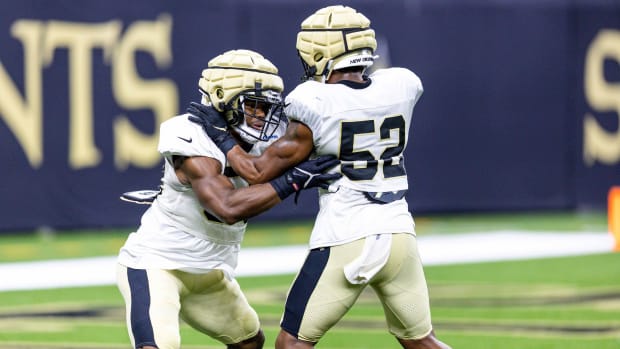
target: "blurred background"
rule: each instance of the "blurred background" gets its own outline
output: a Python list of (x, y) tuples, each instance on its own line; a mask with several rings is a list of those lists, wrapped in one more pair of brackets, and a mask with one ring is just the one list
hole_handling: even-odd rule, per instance
[[(156, 150), (161, 122), (182, 112), (191, 101), (199, 101), (197, 82), (208, 61), (223, 51), (244, 48), (261, 52), (279, 68), (288, 94), (299, 83), (303, 69), (294, 47), (300, 23), (316, 9), (333, 4), (349, 5), (369, 17), (376, 32), (379, 58), (373, 68), (408, 67), (421, 77), (425, 91), (415, 110), (405, 161), (409, 179), (408, 203), (416, 221), (416, 228), (433, 308), (433, 322), (440, 338), (458, 349), (613, 349), (620, 347), (620, 253), (614, 252), (607, 219), (616, 217), (616, 251), (620, 251), (620, 0), (0, 0), (0, 348), (17, 349), (127, 348), (123, 301), (115, 285), (115, 256), (147, 206), (119, 201), (120, 193), (140, 189), (158, 189), (163, 162)], [(316, 193), (303, 193), (298, 204), (293, 199), (253, 219), (245, 236), (237, 276), (248, 299), (259, 313), (267, 338), (266, 347), (273, 347), (285, 297), (299, 258), (303, 258), (313, 218), (319, 208)], [(354, 309), (321, 342), (322, 349), (393, 348), (398, 343), (386, 332), (382, 307), (371, 293), (364, 294)], [(181, 329), (185, 348), (222, 348), (184, 324)], [(615, 214), (607, 215), (607, 198), (611, 187), (617, 186)], [(272, 256), (277, 264), (292, 269), (274, 271), (267, 265)], [(247, 265), (269, 275), (248, 274)], [(294, 256), (275, 251), (294, 251)]]
[[(361, 0), (338, 2), (355, 8), (369, 17), (377, 35), (379, 60), (374, 68), (396, 66), (409, 68), (421, 77), (426, 91), (416, 108), (405, 163), (410, 180), (409, 201), (413, 214), (545, 211), (606, 211), (608, 189), (620, 182), (620, 0)], [(242, 48), (257, 50), (278, 66), (288, 93), (300, 82), (302, 68), (294, 47), (300, 22), (317, 9), (336, 2), (308, 0), (256, 0), (166, 1), (24, 0), (0, 2), (0, 160), (2, 164), (0, 191), (0, 233), (41, 229), (75, 229), (137, 226), (143, 207), (122, 202), (118, 198), (123, 191), (157, 188), (163, 163), (156, 151), (159, 123), (185, 110), (190, 101), (199, 101), (197, 80), (210, 59), (226, 50)], [(256, 220), (311, 219), (318, 210), (316, 196), (305, 194), (298, 205), (281, 205)]]

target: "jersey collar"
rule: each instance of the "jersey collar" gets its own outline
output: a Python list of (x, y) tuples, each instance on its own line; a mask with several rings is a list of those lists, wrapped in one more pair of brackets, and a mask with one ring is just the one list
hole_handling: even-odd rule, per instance
[(354, 89), (362, 89), (367, 87), (371, 85), (371, 80), (368, 76), (364, 76), (364, 82), (356, 82), (348, 80), (342, 80), (337, 82), (337, 83), (346, 85), (347, 86)]

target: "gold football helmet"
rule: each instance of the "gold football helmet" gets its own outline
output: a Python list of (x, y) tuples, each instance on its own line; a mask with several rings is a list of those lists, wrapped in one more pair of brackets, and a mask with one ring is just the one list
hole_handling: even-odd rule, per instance
[[(215, 109), (224, 114), (228, 125), (237, 130), (239, 134), (246, 142), (254, 143), (258, 140), (264, 141), (269, 140), (281, 124), (286, 122), (283, 112), (283, 100), (282, 96), (283, 82), (276, 67), (259, 53), (249, 50), (240, 49), (228, 51), (210, 60), (207, 68), (202, 71), (202, 75), (199, 81), (199, 88), (203, 96), (202, 103), (212, 105)], [(261, 129), (249, 125), (246, 117), (260, 119)], [(257, 109), (261, 109), (265, 115), (256, 115)], [(248, 114), (248, 110), (254, 110), (254, 114)]]
[(370, 28), (370, 21), (366, 16), (347, 6), (330, 6), (320, 9), (303, 21), (301, 25), (301, 31), (298, 33), (296, 47), (304, 68), (304, 80), (312, 79), (317, 81), (324, 82), (328, 79), (333, 70), (356, 66), (370, 67), (375, 59), (374, 52), (377, 46), (374, 30)]

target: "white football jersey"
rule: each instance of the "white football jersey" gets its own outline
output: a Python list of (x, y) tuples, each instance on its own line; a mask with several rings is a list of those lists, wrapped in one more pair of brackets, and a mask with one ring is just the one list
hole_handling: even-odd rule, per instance
[[(208, 212), (202, 207), (190, 185), (181, 184), (176, 175), (172, 162), (172, 155), (189, 156), (206, 156), (218, 160), (222, 165), (222, 174), (226, 169), (226, 160), (224, 155), (205, 133), (200, 126), (188, 120), (188, 115), (184, 114), (170, 119), (161, 124), (158, 150), (164, 158), (164, 172), (161, 185), (161, 192), (142, 217), (140, 226), (137, 232), (131, 234), (119, 253), (119, 263), (135, 269), (178, 269), (190, 272), (207, 272), (213, 269), (221, 269), (231, 278), (237, 263), (237, 257), (246, 227), (246, 222), (240, 222), (230, 225), (223, 223), (213, 214)], [(236, 176), (229, 178), (235, 187), (248, 186), (241, 177)], [(258, 142), (249, 153), (256, 154), (265, 148), (264, 142)]]
[(422, 83), (418, 76), (409, 70), (402, 68), (380, 69), (372, 74), (366, 84), (346, 83), (325, 84), (309, 80), (296, 87), (286, 98), (286, 113), (289, 119), (302, 122), (312, 130), (316, 155), (336, 154), (342, 162), (338, 169), (344, 176), (330, 186), (330, 192), (320, 190), (320, 210), (310, 240), (310, 248), (338, 245), (373, 234), (406, 232), (414, 234), (414, 225), (406, 200), (402, 198), (408, 187), (403, 155), (407, 144), (413, 109), (423, 92)]

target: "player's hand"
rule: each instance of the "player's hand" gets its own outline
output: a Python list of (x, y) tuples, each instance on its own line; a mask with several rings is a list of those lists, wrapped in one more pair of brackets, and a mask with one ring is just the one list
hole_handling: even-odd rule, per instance
[(203, 129), (225, 155), (237, 144), (235, 140), (229, 132), (227, 123), (223, 115), (213, 107), (204, 105), (200, 103), (191, 102), (187, 110), (190, 115), (187, 119), (202, 126)]
[(324, 173), (341, 162), (334, 155), (325, 155), (312, 160), (305, 161), (288, 170), (282, 175), (272, 180), (270, 183), (273, 187), (282, 201), (292, 193), (297, 193), (295, 200), (296, 203), (299, 192), (304, 189), (316, 187), (320, 187), (326, 190), (332, 181), (343, 176), (339, 173)]

